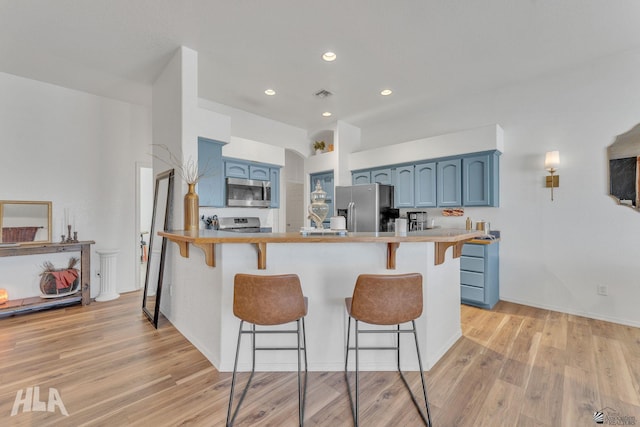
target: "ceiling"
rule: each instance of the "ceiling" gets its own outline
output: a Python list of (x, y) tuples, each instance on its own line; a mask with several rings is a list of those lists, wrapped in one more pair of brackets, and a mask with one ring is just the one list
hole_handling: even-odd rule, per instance
[[(576, 66), (586, 66), (595, 59), (640, 48), (640, 3), (636, 0), (329, 0), (321, 1), (275, 0), (0, 0), (0, 71), (134, 103), (150, 105), (152, 83), (181, 44), (198, 52), (200, 97), (305, 129), (318, 129), (338, 119), (362, 127), (388, 120), (421, 108), (436, 106), (455, 96), (492, 90)], [(329, 64), (320, 58), (327, 49), (337, 53), (337, 60)], [(334, 95), (320, 100), (313, 94), (324, 88)], [(383, 98), (379, 92), (388, 87), (394, 94)], [(263, 92), (272, 87), (278, 94), (268, 97)], [(334, 113), (329, 119), (320, 116), (325, 110)]]

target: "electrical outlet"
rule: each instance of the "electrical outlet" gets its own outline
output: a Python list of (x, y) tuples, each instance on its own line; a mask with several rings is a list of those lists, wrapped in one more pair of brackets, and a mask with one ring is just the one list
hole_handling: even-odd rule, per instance
[(607, 296), (608, 294), (608, 289), (606, 285), (598, 285), (597, 288), (597, 294), (603, 296)]

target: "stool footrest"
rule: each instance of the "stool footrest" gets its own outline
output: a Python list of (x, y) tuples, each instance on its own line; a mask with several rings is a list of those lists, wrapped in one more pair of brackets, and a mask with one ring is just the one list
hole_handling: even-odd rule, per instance
[[(256, 347), (255, 349), (256, 351), (261, 350), (296, 350), (297, 352), (298, 348), (296, 347)], [(304, 347), (300, 347), (301, 352), (302, 351), (306, 350)]]
[(415, 331), (412, 329), (399, 329), (401, 330), (395, 329), (391, 329), (375, 330), (373, 329), (361, 330), (359, 328), (358, 333), (408, 333), (412, 333)]
[[(398, 347), (364, 347), (360, 346), (359, 345), (358, 350), (398, 350)], [(356, 347), (349, 347), (348, 350), (356, 350)]]

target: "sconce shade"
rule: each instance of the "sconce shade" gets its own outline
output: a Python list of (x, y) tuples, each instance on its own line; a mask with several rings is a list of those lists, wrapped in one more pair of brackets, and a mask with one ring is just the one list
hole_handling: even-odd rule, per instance
[(553, 170), (557, 169), (560, 163), (559, 152), (560, 151), (548, 151), (550, 152), (546, 152), (545, 159), (545, 169), (548, 170)]
[(0, 304), (1, 304), (5, 303), (8, 299), (8, 293), (6, 289), (0, 289)]

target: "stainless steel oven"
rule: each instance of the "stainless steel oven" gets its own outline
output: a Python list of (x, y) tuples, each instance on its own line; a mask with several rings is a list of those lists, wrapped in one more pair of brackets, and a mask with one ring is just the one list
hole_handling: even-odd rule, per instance
[(266, 181), (254, 180), (235, 178), (226, 178), (226, 184), (227, 206), (232, 207), (260, 207), (265, 208), (271, 206), (271, 181)]
[(261, 232), (260, 219), (256, 217), (221, 217), (219, 220), (219, 230), (224, 231), (244, 233), (256, 233)]

